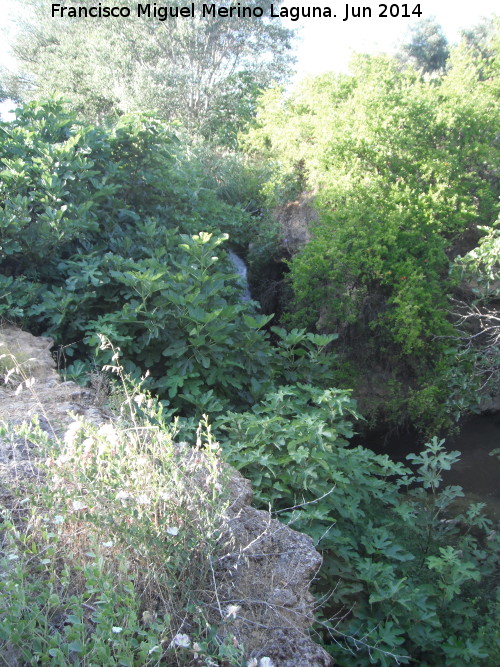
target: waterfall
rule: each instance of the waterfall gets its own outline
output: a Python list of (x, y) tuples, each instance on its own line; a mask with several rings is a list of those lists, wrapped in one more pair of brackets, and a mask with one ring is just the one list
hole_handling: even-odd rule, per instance
[(247, 267), (245, 263), (237, 254), (230, 250), (229, 249), (228, 254), (229, 258), (236, 272), (240, 278), (240, 282), (242, 287), (241, 301), (247, 301), (251, 300), (251, 296), (248, 284), (247, 275)]

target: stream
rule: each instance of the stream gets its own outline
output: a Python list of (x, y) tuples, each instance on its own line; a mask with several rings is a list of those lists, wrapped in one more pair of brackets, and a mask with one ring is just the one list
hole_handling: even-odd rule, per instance
[(445, 484), (460, 485), (466, 494), (466, 498), (474, 502), (486, 502), (488, 514), (493, 518), (500, 520), (500, 462), (498, 458), (489, 454), (494, 450), (500, 448), (500, 413), (490, 414), (474, 415), (465, 422), (459, 435), (446, 440), (446, 447), (451, 450), (459, 450), (462, 454), (461, 459), (453, 466), (451, 470), (443, 474)]

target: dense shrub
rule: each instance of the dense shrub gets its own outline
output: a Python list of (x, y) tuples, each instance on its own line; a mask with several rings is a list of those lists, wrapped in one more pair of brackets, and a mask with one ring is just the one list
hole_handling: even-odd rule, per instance
[(355, 406), (347, 391), (318, 389), (300, 384), (270, 393), (248, 413), (230, 413), (219, 422), (226, 435), (223, 441), (226, 458), (252, 481), (258, 501), (264, 506), (270, 504), (280, 517), (295, 528), (311, 535), (325, 556), (319, 589), (327, 600), (322, 610), (325, 616), (319, 632), (340, 665), (396, 664), (445, 665), (496, 665), (500, 650), (495, 618), (497, 611), (495, 570), (500, 544), (491, 522), (482, 514), (483, 504), (469, 504), (462, 513), (450, 513), (451, 504), (463, 495), (461, 487), (441, 487), (442, 475), (459, 457), (459, 452), (450, 452), (434, 437), (421, 454), (409, 456), (414, 471), (362, 447), (349, 447)]
[(490, 78), (481, 75), (483, 64), (466, 50), (457, 49), (451, 57), (449, 72), (441, 79), (424, 79), (411, 68), (401, 72), (396, 62), (387, 58), (358, 57), (351, 76), (329, 74), (305, 81), (292, 95), (273, 91), (265, 97), (256, 124), (246, 139), (249, 152), (266, 157), (275, 170), (263, 189), (281, 203), (300, 191), (314, 192), (319, 221), (311, 226), (312, 240), (289, 262), (293, 295), (288, 317), (291, 324), (325, 332), (342, 332), (343, 354), (358, 365), (361, 373), (378, 367), (407, 389), (399, 394), (399, 415), (430, 431), (448, 425), (447, 379), (452, 371), (465, 377), (468, 367), (460, 368), (456, 355), (459, 344), (449, 314), (448, 296), (454, 290), (449, 270), (454, 255), (471, 249), (478, 240), (477, 225), (491, 225), (497, 217), (498, 183), (498, 134), (500, 123), (497, 100), (498, 50), (489, 64)]
[[(240, 288), (221, 244), (231, 234), (232, 243), (243, 243), (242, 236), (249, 234), (251, 219), (241, 208), (225, 204), (213, 191), (203, 185), (199, 167), (185, 157), (173, 132), (151, 117), (124, 117), (112, 130), (79, 125), (57, 100), (40, 105), (33, 103), (18, 111), (16, 120), (1, 126), (2, 173), (0, 222), (0, 315), (14, 319), (36, 331), (51, 334), (63, 346), (66, 357), (86, 358), (99, 347), (98, 333), (106, 335), (121, 348), (131, 370), (150, 373), (149, 385), (177, 409), (218, 411), (225, 405), (250, 404), (272, 373), (268, 362), (270, 346), (261, 328), (269, 320), (256, 314), (254, 304), (240, 304)], [(67, 368), (70, 374), (81, 374), (86, 368), (82, 361)], [(109, 361), (106, 351), (100, 361)]]
[[(55, 436), (58, 426), (50, 421), (50, 409), (45, 414), (46, 431), (37, 422), (15, 426), (0, 421), (1, 446), (15, 448), (22, 441), (37, 446), (39, 476), (19, 479), (18, 496), (3, 494), (0, 515), (2, 546), (0, 553), (0, 653), (8, 664), (69, 666), (74, 665), (193, 665), (197, 663), (241, 666), (244, 650), (227, 625), (232, 621), (214, 581), (214, 568), (222, 555), (227, 555), (228, 546), (221, 538), (226, 528), (228, 469), (219, 456), (220, 451), (205, 424), (198, 425), (198, 447), (189, 448), (176, 442), (176, 422), (158, 425), (163, 413), (152, 398), (125, 383), (115, 397), (122, 409), (112, 422), (95, 425), (75, 416), (62, 437)], [(17, 367), (22, 382), (30, 383), (22, 368)], [(116, 350), (113, 370), (121, 376)], [(213, 612), (215, 598), (221, 613)], [(143, 417), (137, 413), (141, 404)]]

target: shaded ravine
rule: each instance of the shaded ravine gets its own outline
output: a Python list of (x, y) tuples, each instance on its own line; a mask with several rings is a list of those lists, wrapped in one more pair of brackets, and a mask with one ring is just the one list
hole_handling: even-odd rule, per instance
[[(472, 416), (462, 423), (460, 433), (445, 440), (447, 451), (457, 450), (461, 452), (460, 460), (448, 471), (443, 474), (443, 484), (461, 486), (467, 502), (483, 502), (487, 504), (487, 512), (493, 519), (500, 520), (500, 460), (490, 452), (500, 448), (500, 413), (487, 413)], [(418, 452), (420, 448), (416, 433), (389, 437), (359, 439), (356, 443), (367, 447), (380, 454), (388, 454), (392, 459), (406, 463), (406, 456), (410, 453)], [(239, 275), (242, 288), (241, 301), (247, 301), (251, 299), (247, 276), (247, 267), (243, 259), (230, 250), (228, 254), (235, 271)]]

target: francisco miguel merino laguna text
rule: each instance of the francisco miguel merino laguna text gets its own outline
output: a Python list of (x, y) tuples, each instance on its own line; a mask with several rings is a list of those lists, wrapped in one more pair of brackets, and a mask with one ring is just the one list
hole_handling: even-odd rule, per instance
[[(133, 11), (130, 6), (104, 5), (100, 3), (90, 6), (68, 6), (61, 4), (51, 3), (51, 17), (68, 18), (102, 18), (119, 17), (126, 18), (131, 16)], [(194, 18), (196, 14), (195, 1), (187, 5), (157, 5), (157, 3), (137, 3), (134, 14), (139, 18), (154, 18), (162, 22), (170, 18)], [(198, 14), (203, 18), (260, 18), (264, 16), (265, 9), (258, 6), (248, 7), (239, 3), (228, 7), (224, 6), (217, 7), (216, 3), (201, 3)], [(271, 4), (268, 16), (272, 18), (290, 18), (293, 22), (302, 18), (330, 18), (335, 17), (330, 7), (311, 6), (307, 7), (276, 7)]]

